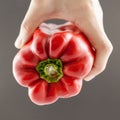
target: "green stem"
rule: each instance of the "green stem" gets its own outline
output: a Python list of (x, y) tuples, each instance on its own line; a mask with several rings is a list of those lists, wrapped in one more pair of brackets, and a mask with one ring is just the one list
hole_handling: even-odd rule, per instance
[(36, 67), (37, 72), (40, 74), (40, 78), (44, 79), (45, 80), (49, 83), (58, 82), (63, 76), (62, 67), (62, 63), (60, 59), (46, 59), (48, 60), (44, 60), (39, 63)]

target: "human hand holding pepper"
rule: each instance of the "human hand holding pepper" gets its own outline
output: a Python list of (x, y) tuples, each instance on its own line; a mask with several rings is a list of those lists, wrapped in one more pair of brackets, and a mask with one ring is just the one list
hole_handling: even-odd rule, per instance
[(105, 68), (109, 57), (111, 53), (113, 48), (104, 30), (103, 23), (103, 13), (100, 5), (98, 0), (75, 0), (77, 1), (71, 0), (31, 0), (31, 3), (27, 13), (21, 25), (21, 27), (19, 35), (15, 43), (15, 45), (17, 48), (21, 48), (30, 38), (35, 29), (44, 21), (49, 19), (58, 18), (67, 20), (73, 22), (88, 38), (92, 45), (95, 49), (96, 50), (96, 54), (94, 63), (93, 67), (91, 71), (84, 79), (87, 81), (91, 80), (92, 79), (97, 75), (101, 73)]

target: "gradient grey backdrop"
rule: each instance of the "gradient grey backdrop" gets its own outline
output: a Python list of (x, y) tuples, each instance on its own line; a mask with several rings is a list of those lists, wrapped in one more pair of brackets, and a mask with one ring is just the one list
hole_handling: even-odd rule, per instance
[[(106, 32), (114, 46), (114, 50), (110, 58), (105, 71), (100, 75), (90, 82), (85, 82), (81, 93), (77, 96), (69, 99), (61, 99), (55, 103), (51, 105), (47, 106), (38, 106), (33, 104), (29, 99), (27, 95), (27, 89), (19, 86), (13, 77), (12, 72), (12, 61), (14, 56), (18, 50), (14, 46), (14, 42), (18, 34), (19, 30), (20, 24), (25, 14), (29, 4), (30, 0), (0, 0), (0, 120), (120, 120), (120, 0), (100, 0), (103, 8), (104, 14), (104, 23)], [(59, 21), (55, 21), (56, 23), (60, 23)]]

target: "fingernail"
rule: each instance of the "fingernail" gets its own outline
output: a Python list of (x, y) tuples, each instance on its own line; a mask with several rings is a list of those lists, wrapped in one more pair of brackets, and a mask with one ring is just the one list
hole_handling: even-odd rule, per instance
[(85, 77), (84, 80), (86, 81), (90, 81), (96, 76), (87, 76), (89, 77)]
[(19, 49), (23, 46), (21, 45), (23, 45), (22, 40), (20, 36), (19, 35), (15, 42), (15, 47)]

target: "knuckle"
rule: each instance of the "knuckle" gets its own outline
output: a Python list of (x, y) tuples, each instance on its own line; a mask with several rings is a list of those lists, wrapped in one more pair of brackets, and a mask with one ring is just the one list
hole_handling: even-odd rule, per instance
[(108, 43), (102, 43), (100, 47), (102, 48), (102, 52), (103, 51), (106, 53), (111, 53), (113, 50), (113, 46), (110, 42)]
[(110, 54), (113, 50), (113, 45), (110, 43), (108, 47), (108, 48), (110, 52)]
[(21, 25), (21, 29), (25, 34), (29, 34), (30, 30), (31, 32), (31, 27), (28, 22), (23, 22)]
[(83, 1), (81, 4), (81, 7), (84, 7), (82, 8), (86, 10), (87, 8), (87, 10), (91, 9), (91, 6), (92, 8), (95, 2), (94, 0), (90, 0), (85, 2), (84, 0)]
[(88, 11), (90, 9), (91, 5), (90, 4), (86, 2), (82, 2), (80, 5), (81, 9), (84, 10)]

